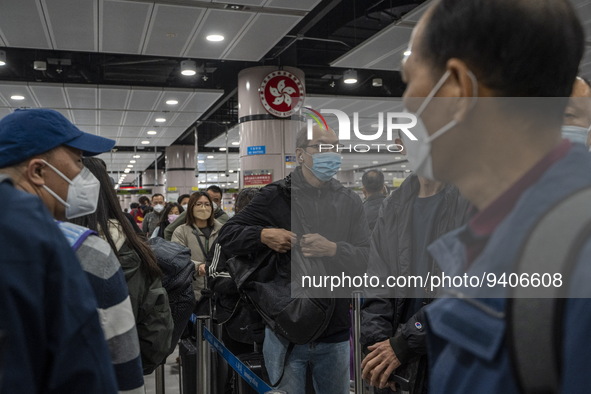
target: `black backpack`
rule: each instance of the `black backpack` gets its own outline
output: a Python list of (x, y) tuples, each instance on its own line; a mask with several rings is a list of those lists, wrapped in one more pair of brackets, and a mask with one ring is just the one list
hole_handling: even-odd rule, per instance
[(148, 243), (156, 256), (158, 265), (163, 272), (162, 284), (168, 293), (169, 303), (174, 324), (173, 337), (172, 335), (170, 354), (174, 350), (187, 324), (195, 306), (195, 299), (192, 287), (193, 276), (195, 272), (194, 264), (191, 260), (191, 252), (187, 247), (173, 242), (167, 241), (158, 237), (148, 239)]

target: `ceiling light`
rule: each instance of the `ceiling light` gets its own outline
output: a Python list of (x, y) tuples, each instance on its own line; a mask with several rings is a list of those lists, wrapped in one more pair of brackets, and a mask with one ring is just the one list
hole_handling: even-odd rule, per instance
[(227, 150), (227, 148), (223, 147), (219, 148), (219, 151), (223, 151), (222, 152)]
[(386, 171), (388, 169), (386, 168), (382, 168), (382, 171)]
[(34, 70), (41, 71), (46, 71), (47, 69), (47, 63), (44, 61), (34, 61), (33, 66)]
[(410, 172), (412, 171), (410, 170), (405, 170), (405, 172), (409, 173)]
[(197, 73), (196, 69), (196, 65), (195, 61), (191, 60), (183, 60), (185, 61), (181, 61), (181, 74), (187, 76), (193, 76)]
[(352, 69), (348, 69), (350, 70), (345, 71), (343, 75), (345, 84), (353, 84), (357, 83), (357, 71)]
[(166, 118), (162, 117), (157, 117), (159, 118), (155, 118), (155, 122), (161, 123), (166, 122)]
[(401, 165), (400, 167), (402, 168), (406, 168), (406, 165)]
[(199, 165), (200, 164), (203, 164), (204, 162), (204, 160), (198, 160)]
[(372, 81), (372, 86), (375, 87), (382, 87), (383, 85), (383, 80), (380, 78), (373, 78)]
[(229, 170), (229, 173), (233, 173), (235, 171), (233, 170)]
[(212, 155), (207, 156), (208, 159), (212, 159), (215, 157)]
[(232, 182), (234, 183), (238, 183), (238, 181), (236, 180), (234, 181)]
[(393, 158), (396, 160), (401, 160), (402, 158), (403, 157), (397, 156)]
[(133, 168), (133, 166), (134, 165), (130, 164), (126, 166), (129, 168)]
[(411, 55), (412, 51), (409, 49), (408, 49), (403, 53), (405, 57), (407, 57)]
[(379, 161), (373, 161), (372, 164), (379, 164)]
[(139, 158), (142, 156), (138, 155), (135, 155), (131, 157), (135, 158)]
[(155, 135), (158, 133), (154, 130), (150, 130), (146, 132), (148, 133), (146, 134), (151, 135)]
[(356, 164), (352, 166), (355, 168), (358, 168), (360, 166)]
[(11, 100), (20, 101), (25, 99), (25, 97), (21, 95), (13, 95), (9, 98), (13, 99)]
[(166, 101), (166, 104), (169, 105), (176, 105), (178, 104), (178, 100), (174, 99), (170, 99)]
[(230, 144), (234, 146), (238, 146), (241, 144), (239, 143), (241, 142), (235, 141)]
[(136, 162), (136, 160), (131, 160), (130, 162), (131, 164), (135, 164)]
[(146, 145), (150, 144), (150, 141), (146, 140), (142, 141), (141, 140), (141, 144)]
[(211, 34), (207, 36), (206, 35), (206, 39), (211, 42), (219, 42), (224, 40), (224, 36), (223, 35), (215, 34)]
[(0, 51), (0, 66), (5, 66), (6, 64), (6, 55), (5, 51)]
[(129, 173), (131, 170), (127, 168), (124, 170), (124, 173)]

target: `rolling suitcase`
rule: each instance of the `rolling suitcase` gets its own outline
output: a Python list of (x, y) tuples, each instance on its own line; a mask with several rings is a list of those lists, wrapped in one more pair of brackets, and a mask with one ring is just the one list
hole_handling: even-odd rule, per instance
[(180, 371), (181, 375), (180, 379), (181, 383), (181, 393), (188, 394), (192, 394), (197, 392), (196, 372), (197, 354), (197, 350), (195, 340), (190, 337), (182, 339), (179, 343), (179, 354), (181, 361)]
[[(259, 352), (254, 352), (238, 355), (237, 358), (242, 362), (252, 371), (258, 376), (266, 382), (268, 382), (268, 377), (264, 365), (263, 354)], [(257, 392), (244, 380), (234, 371), (234, 394), (257, 394)]]

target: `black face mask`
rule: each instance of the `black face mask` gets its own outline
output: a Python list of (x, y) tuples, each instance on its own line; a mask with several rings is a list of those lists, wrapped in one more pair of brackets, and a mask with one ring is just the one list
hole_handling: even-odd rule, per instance
[(142, 211), (146, 211), (149, 207), (146, 205), (141, 205), (140, 208)]

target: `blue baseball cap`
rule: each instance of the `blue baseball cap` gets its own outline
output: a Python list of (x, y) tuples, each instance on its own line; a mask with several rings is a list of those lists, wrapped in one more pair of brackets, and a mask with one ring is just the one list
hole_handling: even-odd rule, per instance
[(27, 159), (46, 152), (63, 145), (81, 150), (85, 156), (91, 156), (110, 151), (115, 144), (114, 140), (87, 133), (80, 130), (65, 117), (57, 111), (49, 109), (18, 109), (0, 120), (0, 168), (23, 162)]

